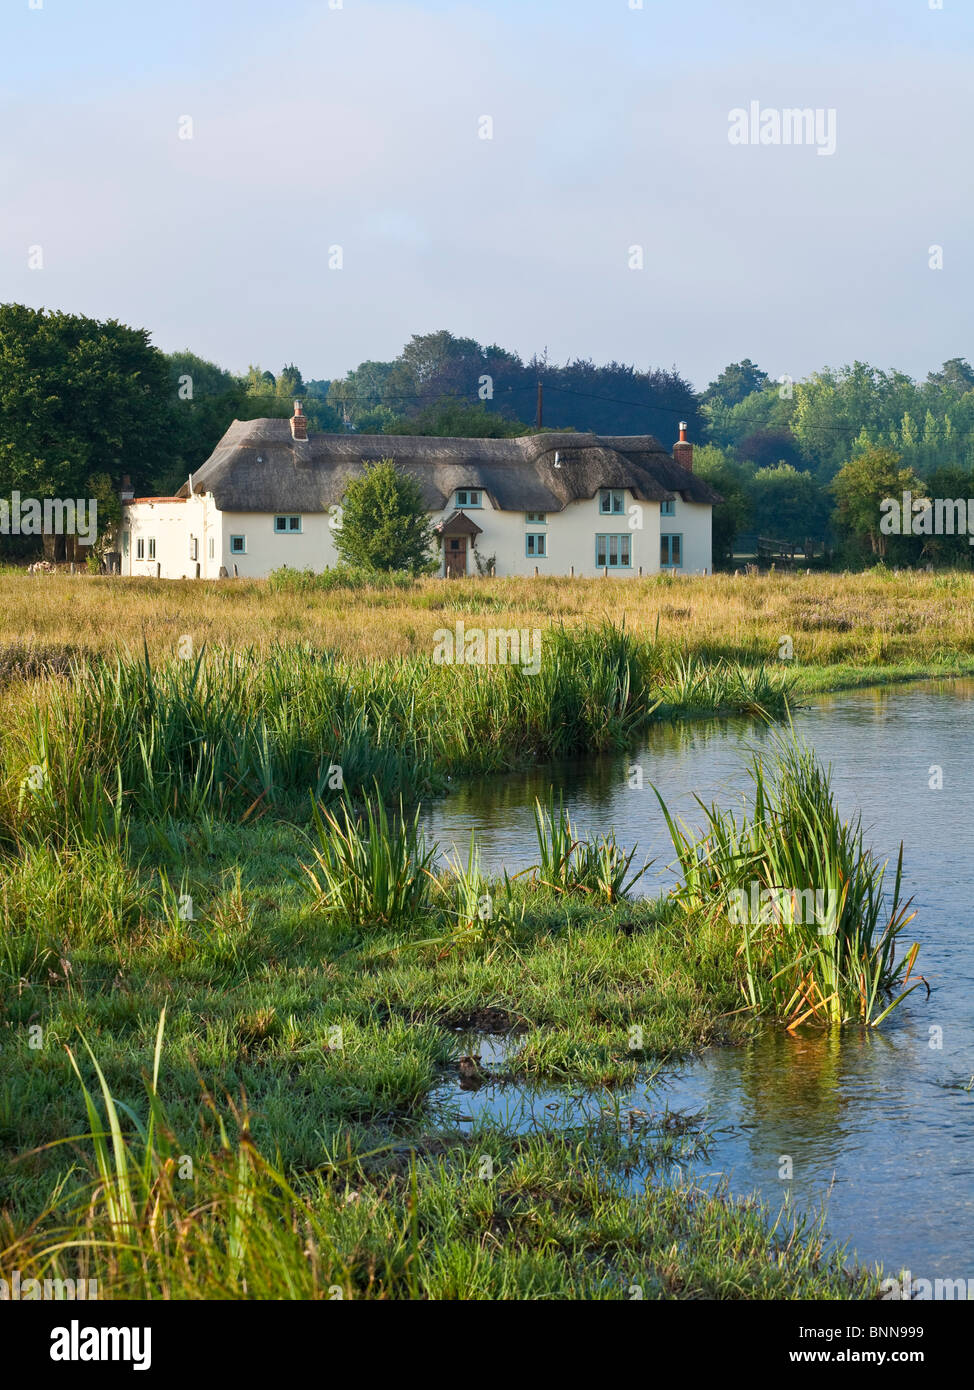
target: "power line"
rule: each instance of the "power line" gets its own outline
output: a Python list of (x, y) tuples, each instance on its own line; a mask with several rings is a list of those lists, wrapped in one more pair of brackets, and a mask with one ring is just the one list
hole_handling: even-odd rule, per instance
[[(546, 380), (541, 383), (545, 390), (596, 401), (624, 406), (631, 409), (649, 410), (682, 418), (692, 409), (699, 410), (702, 402), (697, 401), (682, 407), (674, 407), (645, 402), (632, 401), (584, 391), (574, 387), (558, 386)], [(858, 431), (854, 425), (823, 424), (814, 427), (818, 433), (855, 434), (870, 426), (860, 423)], [(520, 393), (537, 390), (537, 382), (531, 382), (521, 386), (504, 386), (493, 395)], [(379, 409), (389, 401), (395, 401), (401, 404), (416, 404), (415, 397), (402, 395), (388, 397), (382, 402), (368, 409)], [(252, 399), (283, 399), (270, 392), (253, 396)], [(327, 404), (327, 398), (312, 395), (306, 399)], [(463, 403), (463, 397), (445, 396), (438, 399), (456, 400)], [(789, 428), (789, 422), (783, 422), (781, 428)], [(885, 426), (877, 426), (885, 432)], [(757, 425), (757, 429), (768, 427)]]

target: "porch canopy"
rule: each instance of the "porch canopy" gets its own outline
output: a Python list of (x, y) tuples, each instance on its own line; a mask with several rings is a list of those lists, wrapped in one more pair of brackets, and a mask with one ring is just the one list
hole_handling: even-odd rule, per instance
[(441, 537), (474, 536), (482, 533), (482, 528), (462, 511), (456, 509), (452, 514), (437, 525), (435, 529)]

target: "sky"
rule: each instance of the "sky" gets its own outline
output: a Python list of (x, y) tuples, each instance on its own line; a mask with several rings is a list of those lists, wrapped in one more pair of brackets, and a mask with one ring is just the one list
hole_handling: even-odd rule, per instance
[[(164, 351), (188, 348), (235, 371), (297, 363), (306, 378), (338, 377), (363, 360), (393, 358), (412, 334), (442, 329), (559, 363), (576, 356), (678, 369), (701, 390), (727, 363), (749, 357), (777, 377), (863, 360), (921, 377), (951, 356), (974, 356), (974, 186), (972, 178), (974, 3), (955, 0), (415, 0), (2, 0), (0, 17), (0, 299), (142, 325)], [(821, 113), (818, 143), (774, 143), (776, 114), (795, 107)], [(731, 143), (755, 103), (768, 143)]]

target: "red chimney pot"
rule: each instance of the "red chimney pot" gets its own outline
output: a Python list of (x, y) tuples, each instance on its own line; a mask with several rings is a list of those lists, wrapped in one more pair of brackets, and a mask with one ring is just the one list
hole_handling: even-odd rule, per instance
[(679, 425), (679, 438), (673, 447), (673, 459), (689, 472), (693, 471), (693, 444), (687, 440), (687, 422), (683, 421)]

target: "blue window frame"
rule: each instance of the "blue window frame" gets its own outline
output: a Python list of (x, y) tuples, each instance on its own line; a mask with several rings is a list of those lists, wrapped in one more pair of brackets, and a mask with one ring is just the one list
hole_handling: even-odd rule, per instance
[(229, 538), (230, 554), (246, 554), (246, 539), (245, 535), (231, 535)]
[(596, 539), (596, 567), (601, 568), (631, 568), (632, 563), (631, 548), (631, 536), (628, 532), (620, 534), (597, 534)]
[(457, 489), (455, 496), (455, 504), (457, 508), (472, 509), (477, 509), (482, 508), (482, 491), (478, 489)]
[(300, 515), (279, 515), (274, 517), (274, 531), (278, 534), (291, 534), (300, 533), (302, 528)]
[(611, 490), (605, 489), (600, 492), (599, 503), (600, 514), (609, 515), (620, 515), (625, 513), (625, 497), (624, 490)]
[(675, 516), (675, 500), (673, 499), (662, 501), (660, 508), (662, 516)]
[(660, 564), (661, 568), (682, 568), (682, 534), (676, 534), (661, 534), (660, 539), (661, 543)]
[(535, 511), (529, 511), (525, 513), (526, 524), (539, 525), (547, 525), (547, 516), (545, 512)]
[(527, 533), (525, 539), (526, 548), (525, 552), (527, 557), (532, 558), (547, 558), (547, 548), (546, 544), (547, 538), (545, 533)]

